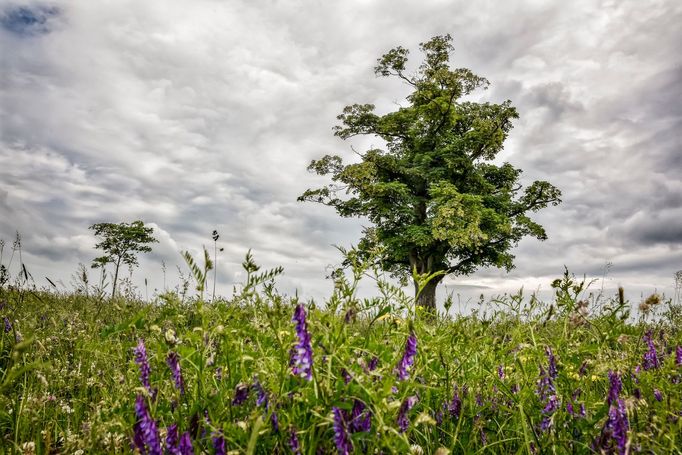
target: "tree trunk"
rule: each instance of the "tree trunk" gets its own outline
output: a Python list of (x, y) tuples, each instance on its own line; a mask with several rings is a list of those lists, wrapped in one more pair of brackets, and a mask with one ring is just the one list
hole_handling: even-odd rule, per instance
[(117, 280), (119, 272), (120, 262), (120, 257), (116, 264), (114, 280), (113, 279), (112, 294), (112, 299), (114, 298), (116, 289)]
[(442, 279), (442, 276), (435, 277), (427, 283), (418, 295), (417, 294), (419, 291), (418, 286), (416, 282), (414, 283), (415, 287), (415, 291), (416, 305), (421, 306), (429, 312), (435, 315), (436, 311), (436, 289), (438, 285)]

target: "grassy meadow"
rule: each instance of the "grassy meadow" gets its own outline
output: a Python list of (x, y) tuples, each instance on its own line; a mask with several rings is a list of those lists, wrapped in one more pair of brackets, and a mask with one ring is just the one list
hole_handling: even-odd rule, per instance
[[(369, 268), (358, 266), (344, 277), (338, 277), (333, 294), (324, 302), (303, 301), (276, 292), (276, 271), (259, 273), (251, 266), (245, 285), (229, 298), (205, 301), (170, 290), (148, 302), (125, 296), (110, 299), (88, 284), (69, 293), (28, 286), (4, 286), (0, 291), (0, 317), (4, 326), (0, 340), (0, 448), (3, 453), (70, 454), (98, 453), (259, 454), (407, 453), (418, 454), (479, 453), (678, 453), (682, 444), (682, 343), (680, 307), (655, 295), (640, 304), (637, 319), (630, 315), (630, 303), (615, 297), (584, 300), (586, 284), (567, 274), (553, 282), (557, 297), (549, 303), (510, 295), (482, 305), (470, 315), (422, 315), (409, 296)], [(358, 281), (368, 273), (376, 278), (376, 298), (360, 300), (354, 297)]]

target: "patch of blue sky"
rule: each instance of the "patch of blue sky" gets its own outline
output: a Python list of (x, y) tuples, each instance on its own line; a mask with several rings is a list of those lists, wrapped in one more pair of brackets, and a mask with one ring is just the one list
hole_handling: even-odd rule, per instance
[(57, 7), (41, 6), (27, 7), (29, 6), (10, 6), (0, 13), (0, 25), (5, 29), (17, 35), (24, 36), (31, 36), (45, 34), (51, 32), (50, 23), (52, 18), (58, 16), (60, 11)]

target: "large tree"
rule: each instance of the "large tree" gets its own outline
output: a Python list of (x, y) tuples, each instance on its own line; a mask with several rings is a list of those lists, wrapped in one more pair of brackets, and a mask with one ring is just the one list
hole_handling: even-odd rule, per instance
[(151, 247), (147, 245), (158, 241), (152, 236), (153, 228), (145, 226), (143, 222), (138, 220), (130, 223), (97, 223), (89, 227), (101, 241), (95, 245), (95, 248), (103, 250), (105, 254), (93, 260), (92, 268), (103, 268), (109, 263), (114, 264), (115, 269), (112, 287), (112, 297), (114, 297), (121, 263), (132, 267), (138, 265), (136, 254), (151, 252)]
[(560, 202), (560, 191), (546, 181), (535, 181), (524, 189), (518, 182), (521, 171), (508, 163), (498, 164), (494, 161), (519, 114), (508, 100), (500, 104), (471, 102), (466, 97), (476, 90), (486, 88), (489, 82), (466, 68), (451, 69), (450, 60), (453, 49), (450, 35), (435, 37), (419, 46), (425, 55), (423, 63), (411, 74), (406, 69), (408, 50), (398, 46), (379, 58), (374, 72), (379, 76), (399, 78), (412, 90), (396, 111), (378, 115), (373, 104), (354, 104), (346, 107), (338, 118), (341, 124), (335, 128), (335, 135), (343, 139), (366, 135), (380, 138), (386, 146), (359, 152), (359, 162), (344, 164), (339, 156), (327, 155), (311, 162), (308, 169), (320, 175), (330, 175), (332, 183), (324, 187), (305, 191), (298, 200), (319, 202), (334, 207), (339, 215), (346, 217), (366, 217), (374, 225), (365, 229), (358, 246), (361, 251), (381, 251), (379, 258), (384, 269), (407, 277), (415, 271), (422, 276), (441, 271), (445, 274), (436, 276), (418, 294), (418, 305), (434, 309), (436, 286), (446, 274), (465, 275), (483, 266), (512, 269), (514, 256), (510, 251), (524, 235), (543, 240), (547, 237), (543, 227), (529, 218), (528, 213)]

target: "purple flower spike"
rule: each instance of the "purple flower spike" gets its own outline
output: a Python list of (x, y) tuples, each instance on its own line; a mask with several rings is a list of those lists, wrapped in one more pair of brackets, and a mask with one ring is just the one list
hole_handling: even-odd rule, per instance
[(545, 370), (541, 365), (540, 367), (540, 377), (537, 386), (536, 393), (542, 401), (546, 400), (550, 395), (554, 394), (556, 390), (554, 386), (553, 381), (551, 377)]
[(458, 419), (461, 413), (462, 407), (462, 400), (459, 394), (457, 386), (455, 386), (455, 390), (451, 401), (448, 405), (448, 411), (453, 419)]
[(355, 399), (351, 414), (350, 429), (353, 433), (358, 432), (369, 432), (371, 429), (371, 413), (364, 403), (357, 399)]
[(149, 376), (151, 371), (149, 364), (145, 345), (143, 340), (139, 338), (137, 347), (134, 350), (135, 358), (135, 362), (138, 364), (140, 372), (140, 381), (149, 392), (152, 393)]
[(232, 401), (232, 405), (238, 406), (244, 403), (248, 398), (249, 390), (249, 386), (241, 383), (236, 386), (234, 397)]
[(291, 450), (294, 455), (301, 455), (301, 449), (299, 441), (296, 430), (293, 428), (290, 429), (289, 446)]
[(614, 449), (617, 449), (616, 453), (623, 455), (627, 453), (627, 435), (629, 428), (629, 424), (623, 399), (618, 399), (616, 403), (610, 407), (608, 418), (602, 430), (600, 437), (594, 442), (593, 447), (597, 452), (604, 451), (610, 453), (614, 453)]
[(504, 380), (505, 376), (504, 366), (503, 365), (499, 365), (497, 368), (497, 373), (500, 380)]
[[(377, 368), (379, 359), (377, 358), (379, 357), (374, 356), (370, 361), (368, 365), (368, 369), (369, 371), (373, 371)], [(682, 352), (682, 348), (678, 347), (678, 351)]]
[(178, 354), (174, 352), (170, 352), (167, 357), (166, 361), (168, 365), (172, 375), (175, 386), (180, 392), (183, 396), (185, 392), (184, 382), (182, 374), (179, 363), (179, 358)]
[(409, 370), (414, 363), (414, 359), (417, 353), (417, 339), (413, 332), (408, 337), (406, 342), (405, 349), (403, 356), (398, 364), (396, 368), (396, 372), (399, 380), (405, 380), (410, 377)]
[(609, 379), (610, 385), (608, 393), (607, 402), (610, 405), (617, 401), (622, 390), (622, 382), (620, 377), (617, 372), (609, 371), (608, 375)]
[(560, 403), (558, 398), (557, 395), (553, 395), (551, 396), (550, 396), (542, 412), (545, 414), (553, 414), (559, 407)]
[(167, 433), (165, 443), (166, 450), (167, 454), (172, 455), (180, 455), (180, 451), (178, 447), (179, 439), (178, 429), (177, 424), (171, 424), (167, 429)]
[(582, 377), (586, 375), (587, 373), (587, 368), (588, 366), (587, 361), (583, 361), (579, 369), (579, 376)]
[(253, 388), (256, 390), (256, 397), (257, 395), (256, 404), (258, 406), (265, 406), (267, 411), (269, 405), (268, 401), (268, 397), (267, 393), (262, 385), (257, 378), (254, 378)]
[(548, 359), (548, 375), (552, 380), (556, 379), (558, 372), (557, 366), (556, 359), (550, 347), (547, 346), (545, 349), (546, 355)]
[(335, 444), (339, 455), (348, 455), (352, 452), (353, 448), (347, 429), (344, 413), (337, 407), (332, 407), (334, 424), (333, 422)]
[(226, 453), (226, 446), (224, 438), (223, 435), (219, 433), (212, 437), (212, 440), (213, 446), (215, 453), (215, 455), (225, 455)]
[(642, 366), (645, 370), (655, 369), (660, 367), (660, 363), (654, 343), (652, 337), (651, 331), (647, 331), (643, 338), (646, 343), (647, 343), (648, 349), (643, 355)]
[(346, 385), (350, 383), (352, 379), (352, 375), (344, 368), (342, 368), (341, 373), (341, 375)]
[(4, 332), (6, 333), (10, 333), (8, 332), (12, 331), (12, 325), (8, 317), (4, 317)]
[(408, 429), (410, 421), (407, 416), (408, 412), (414, 407), (418, 400), (417, 396), (410, 396), (405, 399), (401, 405), (398, 415), (397, 422), (399, 428), (401, 433), (403, 433)]
[(677, 346), (676, 348), (676, 352), (675, 361), (677, 366), (682, 366), (682, 346)]
[(660, 402), (664, 399), (663, 398), (661, 391), (658, 389), (654, 389), (654, 396), (657, 401)]
[(136, 430), (137, 436), (136, 434), (135, 440), (141, 441), (148, 450), (149, 455), (162, 455), (161, 442), (156, 422), (151, 417), (146, 406), (145, 400), (142, 395), (137, 395), (136, 399), (135, 408), (136, 415), (138, 419)]
[(270, 419), (271, 426), (274, 433), (278, 433), (279, 431), (279, 425), (278, 416), (276, 412), (272, 412)]
[(194, 453), (190, 435), (187, 431), (182, 434), (180, 439), (179, 448), (181, 455), (194, 455)]
[(293, 316), (292, 321), (296, 323), (296, 330), (299, 341), (297, 345), (292, 350), (290, 364), (293, 368), (293, 374), (301, 377), (309, 381), (312, 380), (312, 366), (313, 362), (312, 355), (311, 339), (307, 329), (306, 320), (306, 311), (301, 303), (296, 308)]
[(138, 420), (133, 426), (133, 437), (131, 446), (131, 450), (137, 448), (141, 454), (146, 454), (146, 449), (145, 447), (144, 436)]

